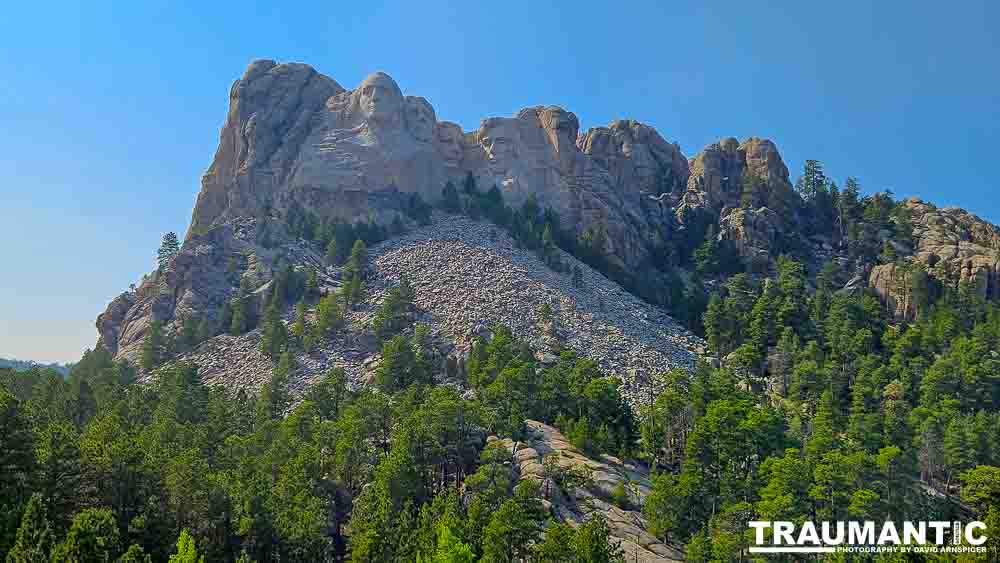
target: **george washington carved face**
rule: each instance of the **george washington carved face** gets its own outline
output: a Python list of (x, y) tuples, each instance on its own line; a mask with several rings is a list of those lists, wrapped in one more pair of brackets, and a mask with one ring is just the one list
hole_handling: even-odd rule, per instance
[(358, 104), (363, 116), (370, 122), (381, 123), (391, 123), (398, 119), (402, 106), (403, 101), (400, 89), (394, 80), (386, 74), (381, 72), (376, 72), (369, 76), (359, 87)]

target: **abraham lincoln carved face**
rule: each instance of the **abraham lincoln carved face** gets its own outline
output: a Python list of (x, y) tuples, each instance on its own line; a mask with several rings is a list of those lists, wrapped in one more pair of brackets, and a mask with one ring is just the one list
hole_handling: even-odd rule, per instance
[(459, 167), (464, 156), (463, 141), (463, 133), (461, 127), (454, 123), (448, 122), (441, 122), (437, 124), (436, 133), (437, 148), (442, 158), (444, 165), (449, 168), (455, 168)]
[(517, 143), (520, 138), (515, 124), (510, 121), (502, 118), (491, 118), (484, 121), (480, 129), (480, 143), (492, 168), (496, 171), (504, 172), (510, 169), (517, 157)]

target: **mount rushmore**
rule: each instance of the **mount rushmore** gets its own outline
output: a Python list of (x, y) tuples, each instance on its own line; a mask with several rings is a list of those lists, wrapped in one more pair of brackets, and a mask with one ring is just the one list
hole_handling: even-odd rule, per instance
[[(603, 260), (626, 272), (664, 259), (665, 249), (690, 231), (699, 242), (703, 238), (731, 241), (743, 260), (773, 261), (777, 239), (793, 237), (795, 191), (776, 145), (765, 138), (721, 139), (689, 159), (649, 125), (623, 119), (583, 131), (575, 114), (557, 106), (530, 106), (509, 117), (485, 117), (476, 130), (465, 132), (457, 123), (439, 121), (434, 106), (422, 96), (406, 95), (389, 75), (376, 71), (351, 91), (306, 64), (253, 61), (231, 88), (228, 113), (215, 156), (205, 175), (184, 244), (169, 266), (147, 275), (136, 288), (115, 298), (98, 318), (99, 344), (120, 358), (134, 359), (153, 320), (177, 333), (184, 318), (213, 318), (248, 277), (256, 289), (267, 283), (280, 261), (289, 259), (289, 245), (295, 238), (283, 226), (290, 215), (302, 210), (328, 221), (416, 227), (405, 211), (408, 199), (416, 195), (430, 203), (440, 202), (445, 184), (460, 185), (470, 177), (483, 190), (496, 186), (507, 204), (516, 209), (530, 199), (558, 213), (561, 228), (578, 237), (593, 233)], [(930, 264), (951, 264), (986, 295), (997, 293), (997, 259), (988, 251), (1000, 237), (997, 228), (960, 210), (937, 210), (914, 202), (914, 223), (924, 225), (913, 256)], [(888, 300), (895, 289), (891, 272), (879, 268), (858, 273)], [(923, 241), (969, 240), (979, 254), (924, 249)], [(832, 255), (827, 240), (803, 240), (828, 260)], [(279, 238), (278, 250), (259, 243), (263, 230)], [(244, 270), (234, 282), (231, 269), (235, 262)]]
[(676, 145), (668, 143), (654, 129), (633, 121), (620, 121), (580, 134), (577, 116), (553, 105), (526, 108), (513, 117), (484, 118), (478, 131), (464, 133), (458, 124), (438, 120), (433, 106), (421, 96), (404, 96), (396, 82), (384, 72), (373, 73), (351, 92), (306, 65), (254, 62), (231, 89), (229, 114), (214, 161), (204, 178), (188, 237), (196, 236), (233, 217), (258, 215), (266, 205), (282, 211), (296, 204), (324, 216), (346, 220), (369, 219), (387, 223), (400, 211), (392, 205), (396, 194), (418, 193), (428, 201), (440, 200), (442, 187), (448, 179), (458, 183), (470, 172), (484, 188), (497, 185), (511, 205), (519, 205), (533, 193), (542, 207), (553, 207), (567, 224), (583, 229), (601, 226), (608, 234), (608, 254), (630, 265), (642, 259), (662, 238), (662, 206), (641, 196), (665, 176), (678, 186), (686, 185), (689, 176), (688, 163)]

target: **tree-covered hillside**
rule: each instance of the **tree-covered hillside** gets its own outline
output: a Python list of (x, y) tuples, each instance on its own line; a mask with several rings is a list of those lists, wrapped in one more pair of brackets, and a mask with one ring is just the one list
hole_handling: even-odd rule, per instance
[(8, 368), (19, 371), (24, 371), (34, 369), (52, 369), (64, 375), (68, 375), (69, 371), (72, 366), (71, 364), (45, 363), (4, 358), (0, 358), (0, 368)]
[[(296, 353), (322, 346), (341, 330), (366, 291), (367, 244), (393, 236), (405, 227), (327, 222), (302, 209), (260, 233), (289, 233), (323, 251), (341, 279), (337, 291), (321, 291), (314, 272), (286, 265), (273, 277), (259, 313), (251, 305), (260, 288), (241, 286), (214, 319), (188, 318), (172, 333), (155, 322), (144, 338), (140, 367), (116, 360), (103, 348), (88, 352), (65, 379), (52, 372), (0, 370), (0, 551), (11, 561), (536, 561), (623, 561), (626, 555), (599, 514), (573, 527), (558, 509), (552, 487), (587, 487), (586, 477), (545, 466), (536, 480), (524, 479), (502, 439), (524, 439), (527, 419), (552, 425), (595, 461), (606, 455), (644, 465), (653, 478), (650, 493), (636, 499), (623, 487), (606, 499), (618, 507), (638, 503), (648, 528), (662, 541), (684, 546), (688, 562), (749, 560), (750, 520), (984, 520), (992, 537), (982, 561), (997, 560), (1000, 526), (1000, 309), (974, 278), (955, 278), (918, 260), (909, 206), (884, 193), (861, 197), (853, 181), (840, 191), (811, 161), (794, 195), (772, 193), (748, 179), (742, 199), (749, 213), (760, 196), (790, 207), (774, 255), (762, 262), (708, 228), (693, 235), (690, 221), (656, 266), (627, 272), (606, 257), (601, 232), (571, 233), (530, 199), (519, 210), (508, 207), (497, 189), (444, 186), (442, 209), (501, 225), (553, 270), (566, 271), (558, 246), (651, 301), (669, 307), (704, 334), (711, 352), (696, 370), (661, 373), (645, 403), (634, 409), (623, 398), (616, 380), (570, 350), (548, 363), (503, 325), (476, 340), (463, 364), (432, 362), (426, 327), (412, 320), (414, 288), (404, 279), (386, 295), (365, 331), (382, 346), (378, 367), (366, 385), (352, 385), (342, 370), (332, 369), (299, 394), (288, 384), (297, 370)], [(237, 338), (253, 329), (260, 331), (259, 350), (274, 363), (271, 380), (256, 394), (205, 384), (183, 354), (224, 332)], [(898, 269), (890, 295), (847, 280), (878, 265)], [(417, 223), (431, 220), (430, 206), (413, 196), (405, 211)], [(164, 269), (176, 253), (171, 238), (165, 246)], [(137, 384), (138, 367), (151, 378)]]

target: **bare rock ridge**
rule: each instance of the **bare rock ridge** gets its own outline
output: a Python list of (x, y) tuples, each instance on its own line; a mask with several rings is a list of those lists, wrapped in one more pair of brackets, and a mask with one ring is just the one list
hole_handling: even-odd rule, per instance
[[(670, 236), (673, 223), (669, 207), (681, 201), (690, 177), (688, 162), (675, 144), (668, 143), (652, 127), (624, 119), (580, 134), (577, 116), (553, 105), (525, 108), (512, 117), (487, 117), (477, 131), (466, 133), (453, 123), (438, 121), (433, 106), (421, 96), (406, 96), (387, 74), (376, 72), (350, 92), (307, 65), (254, 61), (231, 89), (229, 110), (213, 162), (205, 174), (184, 245), (169, 269), (149, 274), (134, 291), (119, 295), (98, 319), (99, 343), (119, 357), (135, 358), (151, 321), (156, 318), (175, 331), (177, 320), (193, 315), (211, 317), (234, 291), (233, 263), (265, 272), (274, 266), (276, 254), (256, 243), (260, 232), (300, 208), (328, 220), (413, 223), (402, 214), (407, 196), (417, 194), (430, 203), (440, 199), (443, 185), (450, 180), (459, 185), (470, 173), (484, 189), (496, 184), (510, 206), (518, 206), (531, 196), (559, 213), (564, 227), (580, 233), (590, 230), (602, 233), (607, 259), (626, 269), (642, 263)], [(654, 200), (652, 194), (670, 191), (670, 201)]]
[[(664, 258), (662, 250), (679, 240), (729, 240), (744, 261), (769, 267), (784, 240), (795, 235), (797, 197), (777, 146), (766, 138), (722, 139), (688, 159), (652, 127), (627, 119), (583, 131), (575, 114), (555, 106), (530, 106), (509, 117), (487, 117), (474, 132), (438, 118), (434, 106), (422, 96), (406, 95), (386, 73), (375, 72), (350, 91), (307, 65), (254, 61), (231, 89), (229, 109), (214, 159), (205, 174), (184, 245), (168, 267), (147, 275), (136, 288), (115, 298), (97, 320), (100, 343), (119, 358), (136, 359), (152, 321), (162, 321), (168, 333), (179, 333), (184, 318), (213, 319), (241, 284), (253, 288), (259, 304), (280, 261), (318, 269), (331, 288), (337, 283), (337, 271), (327, 268), (317, 250), (300, 241), (287, 229), (288, 219), (303, 210), (322, 220), (400, 225), (412, 233), (417, 224), (404, 213), (412, 195), (437, 204), (448, 180), (459, 186), (471, 175), (482, 191), (496, 185), (508, 205), (516, 208), (531, 197), (559, 213), (561, 227), (578, 236), (592, 232), (607, 263), (631, 273)], [(962, 210), (937, 208), (916, 200), (908, 202), (913, 216), (914, 248), (905, 253), (945, 279), (970, 282), (984, 298), (1000, 299), (1000, 229)], [(399, 249), (400, 269), (419, 278), (431, 263), (440, 275), (441, 292), (418, 296), (425, 311), (445, 329), (457, 325), (448, 285), (468, 282), (440, 252), (487, 252), (462, 235)], [(640, 379), (686, 361), (655, 341), (636, 336), (628, 321), (612, 319), (605, 343), (576, 342), (583, 353), (608, 358), (623, 354), (626, 360), (607, 360), (606, 368)], [(857, 273), (859, 281), (875, 288), (896, 309), (904, 313), (911, 305), (894, 301), (900, 276), (890, 264)], [(470, 281), (468, 295), (483, 295), (464, 304), (470, 320), (496, 321), (494, 294)], [(585, 291), (574, 297), (580, 318), (600, 317), (600, 299)], [(647, 313), (651, 324), (661, 324), (677, 337), (689, 337), (652, 307)], [(802, 241), (828, 260), (837, 252), (821, 241)], [(399, 274), (374, 262), (377, 284)], [(512, 318), (520, 337), (534, 337), (525, 318)], [(461, 226), (477, 241), (479, 224), (468, 221)], [(351, 364), (359, 351), (336, 357)], [(482, 272), (467, 271), (483, 285)], [(693, 340), (685, 349), (698, 351), (700, 345)], [(620, 300), (603, 305), (611, 309), (625, 302)], [(568, 332), (570, 342), (583, 322)], [(555, 303), (564, 298), (546, 290)], [(666, 353), (659, 360), (647, 350)], [(455, 222), (433, 228), (454, 229)]]
[[(564, 252), (561, 259), (581, 270), (582, 285), (575, 287), (569, 274), (551, 271), (534, 253), (520, 249), (507, 234), (494, 225), (445, 214), (436, 214), (432, 225), (416, 229), (370, 248), (368, 290), (364, 302), (349, 313), (345, 329), (311, 353), (296, 350), (297, 371), (290, 384), (297, 393), (332, 367), (344, 368), (355, 386), (368, 382), (381, 357), (378, 342), (365, 330), (388, 291), (405, 275), (414, 288), (415, 320), (428, 325), (442, 374), (449, 361), (462, 367), (475, 337), (489, 337), (491, 325), (503, 324), (536, 349), (540, 363), (554, 362), (560, 349), (569, 349), (595, 360), (604, 371), (620, 376), (624, 396), (636, 406), (647, 400), (651, 377), (672, 368), (691, 369), (702, 346), (702, 341), (679, 326), (660, 309), (643, 302)], [(254, 390), (269, 378), (274, 363), (258, 351), (259, 328), (241, 336), (217, 336), (182, 358), (199, 366), (199, 374), (209, 382)], [(306, 248), (293, 245), (286, 250), (300, 262), (320, 267), (325, 291), (339, 288), (335, 270), (311, 261)], [(553, 311), (551, 322), (541, 319), (539, 309), (547, 302)]]
[(247, 69), (242, 78), (236, 81), (231, 88), (229, 110), (213, 162), (202, 178), (202, 188), (194, 208), (189, 236), (206, 231), (208, 227), (222, 219), (254, 214), (263, 203), (262, 197), (282, 182), (288, 173), (304, 139), (311, 129), (313, 116), (331, 96), (345, 91), (339, 84), (304, 64), (277, 64), (272, 61), (254, 61)]
[[(434, 107), (422, 96), (406, 96), (392, 78), (378, 71), (349, 92), (306, 65), (254, 61), (230, 92), (230, 109), (213, 163), (204, 177), (188, 235), (189, 240), (234, 217), (258, 216), (266, 209), (281, 214), (298, 205), (323, 217), (374, 219), (387, 224), (401, 213), (389, 203), (398, 195), (416, 193), (429, 202), (439, 200), (445, 181), (460, 182), (470, 173), (484, 190), (496, 184), (510, 205), (518, 206), (531, 195), (560, 214), (564, 224), (580, 232), (596, 228), (606, 232), (607, 255), (625, 267), (634, 267), (648, 257), (671, 235), (672, 222), (664, 215), (665, 208), (712, 208), (715, 213), (739, 203), (742, 170), (750, 169), (776, 189), (790, 189), (788, 173), (773, 142), (752, 138), (741, 144), (730, 138), (710, 146), (689, 163), (676, 144), (667, 143), (653, 127), (623, 119), (581, 133), (576, 115), (556, 106), (527, 107), (511, 117), (486, 117), (476, 131), (465, 133), (454, 123), (438, 121)], [(652, 198), (668, 192), (666, 200)]]

